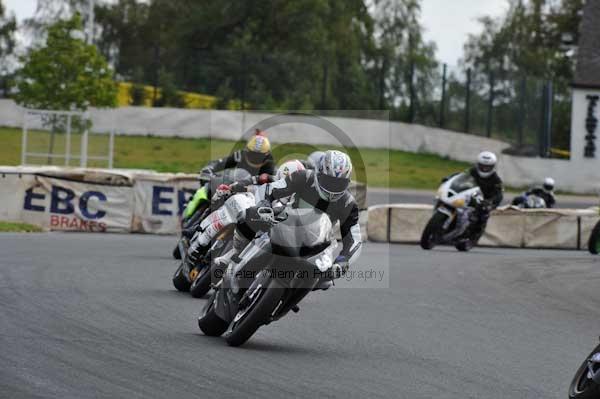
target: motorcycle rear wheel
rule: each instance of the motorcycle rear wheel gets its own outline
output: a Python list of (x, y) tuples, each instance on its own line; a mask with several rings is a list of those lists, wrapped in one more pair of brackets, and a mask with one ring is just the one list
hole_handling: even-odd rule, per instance
[(571, 383), (569, 390), (569, 399), (596, 399), (600, 398), (600, 385), (587, 378), (588, 370), (588, 361), (592, 356), (600, 351), (600, 345), (598, 345), (585, 360), (576, 373)]
[(429, 221), (424, 230), (422, 236), (420, 242), (421, 247), (425, 250), (429, 250), (434, 248), (436, 244), (437, 237), (439, 237), (443, 229), (443, 225), (447, 222), (448, 216), (440, 212), (436, 211)]
[(200, 329), (205, 335), (210, 336), (220, 336), (226, 331), (228, 327), (228, 323), (219, 317), (216, 313), (214, 307), (215, 300), (217, 293), (219, 292), (215, 291), (208, 301), (204, 309), (203, 314), (199, 317), (198, 321), (198, 325)]
[(235, 347), (243, 345), (269, 318), (271, 314), (278, 304), (282, 297), (284, 290), (276, 280), (271, 280), (267, 288), (260, 288), (259, 297), (252, 305), (248, 305), (252, 308), (239, 320), (234, 322), (228, 332), (226, 332), (225, 337), (227, 344)]
[(600, 253), (600, 222), (598, 222), (592, 231), (590, 238), (588, 242), (588, 248), (590, 253), (596, 255)]

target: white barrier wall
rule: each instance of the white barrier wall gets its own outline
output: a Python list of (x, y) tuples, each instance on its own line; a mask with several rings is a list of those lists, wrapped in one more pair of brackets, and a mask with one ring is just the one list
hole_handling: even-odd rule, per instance
[[(484, 246), (523, 248), (538, 248), (581, 249), (585, 248), (593, 227), (600, 219), (599, 215), (597, 210), (520, 210), (511, 208), (494, 211), (491, 216), (485, 233), (480, 242)], [(369, 241), (414, 244), (419, 243), (423, 231), (432, 214), (433, 207), (428, 205), (382, 205), (369, 208), (367, 227)]]
[[(169, 137), (179, 136), (189, 138), (210, 137), (219, 139), (238, 140), (242, 134), (253, 126), (275, 115), (267, 113), (209, 110), (137, 107), (125, 107), (112, 110), (90, 109), (90, 115), (93, 121), (93, 131), (106, 132), (116, 125), (118, 134), (133, 135), (151, 135)], [(471, 161), (476, 153), (485, 149), (499, 153), (509, 145), (500, 141), (433, 128), (384, 120), (362, 119), (358, 118), (324, 117), (344, 132), (354, 145), (361, 148), (388, 148), (414, 152), (426, 152), (465, 161)], [(287, 122), (268, 129), (269, 136), (274, 143), (293, 143), (341, 145), (337, 138), (321, 128), (300, 122)], [(21, 127), (23, 111), (11, 100), (0, 100), (0, 126)], [(30, 121), (32, 129), (44, 129), (39, 122), (37, 126)]]

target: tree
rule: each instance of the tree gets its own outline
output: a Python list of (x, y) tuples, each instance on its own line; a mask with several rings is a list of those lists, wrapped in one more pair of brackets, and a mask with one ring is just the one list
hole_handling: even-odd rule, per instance
[(131, 105), (137, 106), (141, 106), (145, 104), (146, 91), (143, 83), (143, 71), (141, 68), (137, 68), (135, 72), (134, 72), (132, 85), (129, 92), (131, 99)]
[[(59, 21), (49, 27), (45, 46), (31, 50), (22, 60), (24, 66), (17, 74), (17, 82), (18, 92), (15, 97), (16, 102), (25, 107), (52, 110), (70, 110), (85, 111), (89, 106), (112, 107), (116, 105), (117, 87), (113, 79), (113, 73), (102, 56), (98, 52), (95, 46), (86, 44), (82, 30), (82, 21), (77, 13), (71, 19)], [(65, 120), (53, 114), (42, 121), (51, 129), (48, 163), (52, 162), (54, 139), (56, 132), (64, 127)], [(89, 122), (75, 118), (72, 125), (80, 129), (89, 128)]]
[(14, 36), (17, 26), (14, 16), (6, 16), (4, 7), (1, 0), (0, 1), (0, 94), (4, 93), (8, 90), (7, 75), (11, 67), (9, 59), (13, 52), (15, 47), (15, 36)]
[(36, 108), (58, 110), (86, 110), (88, 106), (107, 107), (112, 107), (116, 105), (117, 87), (113, 80), (113, 73), (102, 56), (98, 52), (95, 46), (87, 45), (83, 39), (81, 18), (77, 14), (70, 19), (57, 22), (48, 29), (48, 34), (46, 45), (38, 49), (31, 50), (27, 56), (22, 59), (24, 66), (17, 74), (17, 81), (18, 93), (15, 97), (16, 101), (23, 106)]
[(438, 63), (435, 59), (435, 43), (425, 42), (423, 36), (423, 28), (419, 22), (420, 4), (418, 0), (375, 0), (376, 37), (377, 47), (375, 58), (377, 62), (376, 75), (375, 79), (378, 83), (379, 109), (392, 108), (393, 114), (398, 119), (412, 120), (419, 113), (421, 122), (427, 117), (428, 110), (427, 104), (433, 103), (432, 95), (437, 76)]
[(173, 75), (164, 69), (160, 69), (159, 74), (158, 83), (161, 89), (161, 94), (157, 101), (154, 102), (154, 106), (159, 107), (166, 107), (185, 108), (185, 102), (182, 96), (178, 91), (175, 85)]
[[(574, 73), (574, 62), (562, 45), (562, 34), (572, 34), (576, 43), (584, 0), (508, 0), (509, 8), (506, 14), (500, 18), (483, 17), (480, 21), (483, 26), (482, 34), (470, 36), (465, 46), (463, 62), (464, 66), (473, 69), (473, 86), (480, 96), (488, 97), (491, 78), (493, 77), (495, 103), (501, 112), (496, 112), (495, 122), (501, 128), (515, 125), (515, 115), (538, 115), (541, 107), (541, 87), (544, 82), (552, 81), (555, 95), (553, 118), (553, 144), (562, 148), (569, 148), (570, 116), (570, 100), (569, 89)], [(539, 130), (539, 117), (529, 126), (530, 136), (536, 138)], [(519, 107), (519, 99), (523, 95), (527, 98), (522, 111)]]
[[(408, 97), (407, 65), (415, 65), (414, 81), (423, 102), (428, 100), (435, 68), (434, 47), (422, 39), (422, 28), (418, 21), (420, 0), (298, 0), (292, 1), (270, 0), (205, 0), (201, 2), (184, 0), (120, 0), (102, 3), (95, 8), (99, 34), (97, 44), (120, 76), (131, 80), (136, 68), (143, 68), (143, 81), (159, 88), (159, 71), (166, 70), (172, 74), (173, 82), (178, 89), (218, 95), (218, 106), (237, 104), (254, 109), (272, 110), (295, 109), (364, 109), (393, 108)], [(389, 37), (380, 41), (379, 36), (383, 29)], [(391, 21), (385, 13), (398, 10)]]

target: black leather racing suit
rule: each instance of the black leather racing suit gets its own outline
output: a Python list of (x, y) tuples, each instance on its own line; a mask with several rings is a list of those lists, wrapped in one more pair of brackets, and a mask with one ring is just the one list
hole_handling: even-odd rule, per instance
[(275, 162), (272, 155), (268, 154), (264, 162), (261, 166), (254, 166), (247, 161), (244, 150), (239, 150), (226, 157), (212, 161), (202, 170), (209, 169), (215, 172), (217, 172), (225, 169), (238, 168), (246, 170), (253, 176), (259, 175), (265, 173), (271, 175), (275, 175)]
[(473, 222), (467, 234), (472, 239), (476, 241), (479, 239), (485, 230), (491, 211), (495, 209), (501, 204), (504, 195), (503, 182), (495, 171), (490, 177), (481, 177), (478, 172), (476, 167), (472, 167), (468, 172), (476, 181), (482, 192), (484, 197), (485, 203), (477, 206), (477, 220)]
[(339, 255), (344, 256), (348, 264), (352, 264), (360, 255), (362, 245), (362, 241), (359, 220), (359, 209), (353, 196), (347, 190), (338, 201), (331, 202), (324, 200), (320, 197), (316, 187), (313, 170), (302, 170), (294, 173), (283, 179), (270, 184), (268, 198), (271, 201), (287, 197), (294, 195), (294, 202), (292, 207), (297, 208), (306, 208), (311, 207), (316, 208), (328, 214), (333, 224), (339, 220), (343, 246)]

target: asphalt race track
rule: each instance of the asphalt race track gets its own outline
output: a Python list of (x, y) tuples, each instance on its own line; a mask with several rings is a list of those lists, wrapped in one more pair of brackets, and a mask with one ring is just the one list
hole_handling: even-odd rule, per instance
[(415, 247), (367, 243), (358, 270), (383, 272), (386, 278), (373, 284), (390, 288), (343, 288), (363, 283), (343, 281), (330, 291), (313, 293), (301, 306), (301, 311), (260, 330), (244, 348), (229, 348), (222, 339), (202, 336), (195, 321), (204, 302), (173, 290), (170, 279), (175, 263), (169, 256), (175, 238), (152, 236), (43, 233), (27, 235), (0, 234), (0, 396), (4, 398), (247, 398), (252, 397), (429, 398), (528, 398), (537, 399), (566, 398), (569, 381), (582, 360), (596, 344), (600, 330), (600, 260), (584, 252), (480, 249), (464, 255), (446, 247), (426, 253)]

